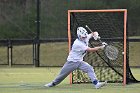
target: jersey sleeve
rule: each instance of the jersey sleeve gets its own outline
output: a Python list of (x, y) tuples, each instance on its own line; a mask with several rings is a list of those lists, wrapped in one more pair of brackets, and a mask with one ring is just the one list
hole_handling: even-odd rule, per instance
[(77, 51), (86, 51), (89, 47), (85, 45), (84, 45), (80, 44), (82, 45), (77, 45), (76, 47)]
[(89, 39), (93, 37), (93, 35), (92, 34), (88, 34), (87, 38)]
[(86, 49), (90, 47), (87, 46), (81, 46), (81, 49), (85, 51), (88, 50)]

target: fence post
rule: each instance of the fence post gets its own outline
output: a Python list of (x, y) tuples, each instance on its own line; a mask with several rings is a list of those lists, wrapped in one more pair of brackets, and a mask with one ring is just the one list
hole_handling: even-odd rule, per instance
[(7, 51), (8, 59), (8, 63), (11, 68), (12, 64), (12, 56), (13, 58), (12, 53), (12, 47), (13, 49), (11, 40), (8, 40), (8, 46)]
[(36, 23), (37, 29), (35, 41), (35, 66), (38, 67), (39, 67), (40, 63), (40, 0), (37, 0), (37, 7), (36, 5), (37, 9), (37, 16)]

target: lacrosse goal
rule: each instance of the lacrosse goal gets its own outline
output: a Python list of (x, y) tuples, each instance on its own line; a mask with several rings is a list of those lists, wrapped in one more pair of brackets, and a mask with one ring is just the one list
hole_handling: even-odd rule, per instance
[[(94, 69), (98, 79), (101, 81), (105, 81), (106, 80), (109, 82), (119, 82), (124, 84), (122, 85), (124, 85), (130, 82), (137, 82), (137, 81), (133, 76), (130, 69), (129, 65), (129, 61), (128, 56), (129, 51), (128, 47), (129, 45), (127, 41), (127, 10), (125, 9), (109, 9), (105, 10), (68, 10), (68, 34), (69, 52), (71, 48), (71, 46), (76, 38), (77, 38), (76, 31), (76, 30), (78, 26), (83, 26), (84, 28), (87, 24), (92, 30), (93, 31), (98, 31), (101, 37), (102, 41), (104, 41), (110, 44), (112, 44), (119, 49), (119, 57), (115, 60), (110, 60), (104, 56), (103, 52), (102, 51), (98, 51), (98, 53), (87, 53), (87, 55), (83, 59), (91, 65), (92, 65)], [(91, 82), (87, 75), (78, 69), (77, 69), (70, 74), (70, 83), (86, 83)], [(96, 44), (97, 42), (91, 39), (90, 42), (90, 47), (96, 46)]]

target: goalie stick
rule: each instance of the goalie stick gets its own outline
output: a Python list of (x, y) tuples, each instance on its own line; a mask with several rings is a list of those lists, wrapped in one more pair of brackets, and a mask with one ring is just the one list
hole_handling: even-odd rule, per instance
[[(115, 46), (106, 44), (104, 49), (104, 53), (108, 59), (112, 60), (116, 60), (118, 57), (118, 52), (119, 52), (117, 48)], [(92, 33), (94, 32), (86, 25), (86, 28)], [(104, 41), (103, 43), (99, 37), (98, 40), (101, 44), (104, 44)]]

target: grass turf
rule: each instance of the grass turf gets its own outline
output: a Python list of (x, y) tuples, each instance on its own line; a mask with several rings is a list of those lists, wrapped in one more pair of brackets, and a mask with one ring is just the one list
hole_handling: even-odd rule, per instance
[[(83, 93), (87, 92), (88, 93), (113, 93), (139, 93), (140, 89), (140, 84), (131, 84), (126, 86), (122, 86), (122, 84), (106, 84), (108, 85), (100, 89), (96, 90), (92, 84), (74, 84), (70, 85), (69, 82), (69, 77), (68, 77), (61, 83), (57, 86), (56, 87), (48, 88), (43, 87), (44, 84), (48, 83), (54, 79), (56, 77), (60, 70), (61, 69), (57, 67), (49, 68), (51, 67), (40, 68), (36, 68), (32, 67), (34, 68), (0, 68), (0, 93)], [(133, 69), (133, 70), (136, 74), (138, 79), (139, 78), (140, 80), (140, 69)]]
[[(51, 88), (46, 88), (42, 86), (47, 83), (48, 83), (56, 77), (60, 70), (60, 68), (54, 68), (56, 67), (51, 68), (47, 67), (43, 68), (37, 68), (31, 67), (33, 68), (0, 68), (0, 93), (43, 93), (86, 93), (84, 92), (91, 93), (91, 92), (98, 93), (113, 93), (111, 92), (118, 93), (139, 93), (140, 89), (140, 84), (131, 84), (124, 87), (122, 84), (109, 84), (101, 89), (97, 90), (96, 90), (92, 84), (76, 84), (70, 85), (69, 83), (69, 79), (68, 77), (59, 85), (55, 87)], [(50, 48), (46, 48), (46, 44), (41, 46), (41, 47), (42, 52), (40, 53), (46, 56), (41, 56), (41, 65), (48, 65), (51, 59), (51, 63), (56, 65), (56, 63), (63, 65), (65, 59), (64, 56), (66, 57), (67, 53), (67, 43), (61, 43), (56, 45), (51, 44), (47, 44), (47, 46)], [(25, 57), (23, 57), (24, 60), (21, 59), (20, 61), (19, 60), (16, 61), (18, 62), (31, 62), (32, 56), (29, 52), (30, 52), (28, 49), (32, 50), (31, 46), (15, 46), (16, 48), (14, 49), (19, 49), (20, 51), (16, 50), (18, 54), (14, 54), (16, 55), (20, 55), (19, 54), (26, 53), (26, 54)], [(135, 51), (136, 49), (140, 49), (138, 48), (134, 48), (140, 46), (136, 43), (134, 44), (130, 44), (131, 53), (130, 54), (131, 58), (130, 63), (133, 66), (138, 65), (138, 61), (134, 62), (132, 61), (136, 61), (134, 59), (140, 60), (138, 58), (139, 52)], [(140, 69), (138, 68), (136, 69), (131, 69), (133, 74), (136, 79), (140, 80)], [(44, 50), (46, 49), (53, 48), (54, 45), (58, 47), (53, 49), (54, 51), (55, 52), (48, 51), (50, 50)], [(1, 53), (4, 54), (6, 50), (6, 48), (1, 48), (0, 50), (4, 51)], [(6, 54), (4, 58), (3, 55), (1, 58), (5, 59), (6, 58)], [(45, 55), (46, 52), (49, 52), (49, 55)], [(25, 51), (27, 47), (28, 48), (27, 51), (27, 54)], [(61, 51), (63, 47), (64, 50), (65, 48), (65, 51)], [(22, 51), (20, 50), (24, 47), (25, 47)], [(30, 57), (30, 59), (25, 59), (28, 57)], [(53, 61), (54, 59), (57, 60), (57, 62), (55, 61)], [(138, 56), (134, 56), (134, 52), (136, 55)], [(53, 58), (54, 54), (55, 54), (59, 54), (54, 56)], [(49, 59), (49, 61), (46, 61), (46, 59)], [(18, 56), (17, 56), (17, 59), (20, 57)], [(58, 61), (58, 57), (59, 59), (59, 63)], [(14, 60), (15, 64), (16, 62), (15, 60)], [(135, 44), (135, 47), (132, 46), (134, 46)], [(16, 59), (15, 57), (13, 58)], [(133, 49), (133, 53), (132, 51)]]

